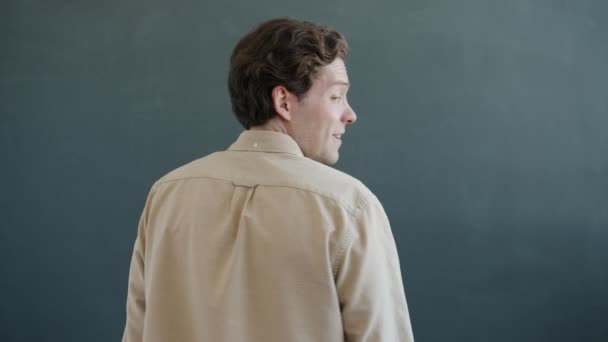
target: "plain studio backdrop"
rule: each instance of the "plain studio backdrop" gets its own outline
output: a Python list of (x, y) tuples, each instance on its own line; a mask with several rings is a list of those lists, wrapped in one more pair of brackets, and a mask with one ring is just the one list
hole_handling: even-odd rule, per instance
[(477, 342), (608, 341), (608, 15), (608, 2), (601, 0), (540, 0), (264, 1), (131, 0), (79, 1), (7, 0), (0, 5), (0, 294), (0, 341), (118, 341), (124, 328), (128, 269), (139, 216), (151, 184), (168, 171), (211, 152), (226, 149), (242, 130), (231, 112), (226, 82), (230, 52), (240, 37), (264, 19), (288, 16), (334, 26), (346, 35), (352, 50), (347, 64), (352, 84), (349, 100), (360, 118), (346, 133), (338, 168), (360, 179), (376, 193), (386, 208), (398, 246), (415, 337), (424, 342), (457, 341)]

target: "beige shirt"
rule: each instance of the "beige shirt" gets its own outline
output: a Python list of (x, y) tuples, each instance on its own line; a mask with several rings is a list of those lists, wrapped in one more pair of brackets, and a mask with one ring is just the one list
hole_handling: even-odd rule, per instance
[(245, 341), (274, 342), (375, 341), (392, 342), (413, 340), (396, 247), (386, 215), (377, 198), (359, 181), (339, 171), (305, 157), (295, 140), (281, 133), (266, 131), (245, 131), (229, 149), (194, 161), (169, 173), (154, 184), (150, 192), (141, 218), (130, 269), (127, 304), (127, 317), (123, 340), (128, 342)]

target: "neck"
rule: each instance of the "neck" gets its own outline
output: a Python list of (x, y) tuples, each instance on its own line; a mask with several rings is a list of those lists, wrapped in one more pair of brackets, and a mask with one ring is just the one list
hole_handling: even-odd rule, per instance
[(289, 134), (283, 122), (282, 122), (277, 118), (275, 117), (263, 125), (256, 126), (250, 127), (250, 130), (264, 130), (277, 132), (289, 135)]

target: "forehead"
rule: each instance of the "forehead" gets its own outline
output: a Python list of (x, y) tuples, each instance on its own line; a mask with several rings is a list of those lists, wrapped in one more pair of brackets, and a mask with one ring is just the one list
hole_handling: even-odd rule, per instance
[(319, 68), (314, 82), (319, 83), (326, 86), (339, 85), (348, 85), (349, 81), (347, 71), (344, 62), (341, 58), (336, 58), (333, 62)]

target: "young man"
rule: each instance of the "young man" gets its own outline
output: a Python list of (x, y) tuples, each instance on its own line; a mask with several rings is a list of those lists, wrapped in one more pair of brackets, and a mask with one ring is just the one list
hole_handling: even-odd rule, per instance
[(349, 82), (344, 62), (348, 53), (347, 43), (341, 34), (330, 28), (290, 19), (276, 19), (264, 23), (241, 39), (231, 57), (229, 87), (234, 113), (246, 129), (227, 151), (215, 153), (174, 170), (153, 185), (141, 218), (130, 270), (127, 306), (127, 319), (123, 341), (249, 341), (272, 342), (301, 341), (413, 341), (409, 316), (403, 288), (397, 252), (388, 220), (378, 199), (359, 181), (326, 165), (336, 163), (346, 127), (356, 121), (356, 115), (347, 101)]

